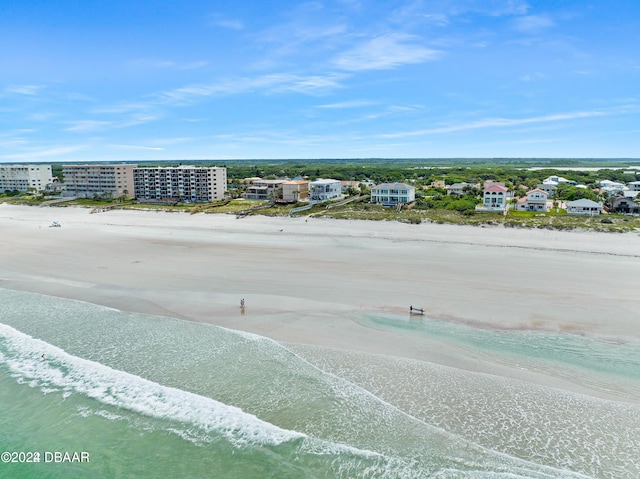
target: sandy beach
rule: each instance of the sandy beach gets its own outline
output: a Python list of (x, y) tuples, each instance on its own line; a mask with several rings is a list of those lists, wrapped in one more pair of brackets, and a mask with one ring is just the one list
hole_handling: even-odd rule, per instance
[[(355, 314), (371, 311), (408, 315), (410, 305), (425, 308), (424, 320), (439, 319), (481, 327), (514, 330), (529, 329), (579, 334), (614, 341), (640, 341), (637, 324), (640, 306), (636, 288), (640, 277), (640, 235), (636, 233), (615, 234), (429, 224), (412, 225), (393, 222), (374, 222), (305, 218), (236, 217), (224, 215), (115, 211), (91, 214), (89, 209), (70, 207), (47, 208), (1, 205), (0, 210), (0, 287), (86, 301), (123, 310), (177, 317), (260, 334), (278, 341), (419, 359), (470, 370), (481, 370), (586, 392), (591, 391), (532, 373), (479, 365), (479, 360), (437, 345), (413, 342), (410, 336), (379, 331), (352, 320)], [(246, 312), (240, 313), (240, 300), (245, 298)], [(54, 221), (61, 222), (62, 228), (48, 227)]]

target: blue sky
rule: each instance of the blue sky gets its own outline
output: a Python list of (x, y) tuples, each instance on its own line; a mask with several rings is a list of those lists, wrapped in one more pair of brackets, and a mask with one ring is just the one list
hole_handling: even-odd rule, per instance
[(121, 1), (1, 0), (0, 5), (0, 162), (275, 158), (640, 157), (640, 3), (635, 0), (528, 1), (520, 0), (408, 0), (404, 1), (328, 0), (301, 2), (277, 0), (240, 2), (187, 0)]

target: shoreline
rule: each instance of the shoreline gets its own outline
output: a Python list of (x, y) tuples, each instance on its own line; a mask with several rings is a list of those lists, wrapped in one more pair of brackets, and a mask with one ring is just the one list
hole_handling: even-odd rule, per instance
[[(38, 208), (0, 204), (0, 229), (5, 245), (0, 251), (0, 287), (84, 301), (125, 311), (173, 317), (254, 333), (281, 342), (408, 358), (478, 372), (483, 371), (605, 398), (610, 395), (555, 378), (494, 365), (464, 355), (464, 351), (449, 351), (435, 341), (421, 342), (404, 334), (367, 328), (353, 318), (366, 313), (408, 314), (409, 304), (426, 310), (421, 322), (436, 319), (478, 328), (511, 331), (540, 331), (581, 335), (612, 342), (640, 343), (635, 320), (640, 303), (635, 294), (640, 266), (640, 242), (637, 233), (606, 235), (594, 232), (535, 231), (455, 225), (386, 223), (351, 220), (255, 217), (237, 219), (231, 216), (115, 211), (93, 214), (78, 208)], [(241, 298), (246, 298), (246, 313), (242, 315), (239, 308)], [(61, 222), (62, 228), (48, 228), (53, 220)], [(620, 400), (613, 391), (610, 398)]]

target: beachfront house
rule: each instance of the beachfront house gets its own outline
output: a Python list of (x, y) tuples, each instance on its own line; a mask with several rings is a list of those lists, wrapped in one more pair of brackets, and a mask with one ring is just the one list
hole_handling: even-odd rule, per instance
[(528, 191), (526, 197), (520, 198), (516, 204), (516, 211), (526, 211), (547, 212), (548, 210), (547, 202), (548, 198), (548, 193), (540, 189), (537, 188), (532, 190)]
[(342, 189), (340, 180), (330, 179), (318, 179), (311, 182), (309, 186), (310, 190), (310, 204), (320, 203), (326, 201), (338, 199), (342, 197)]
[(640, 191), (624, 191), (622, 195), (612, 197), (608, 200), (606, 210), (612, 212), (626, 214), (632, 214), (636, 215), (640, 214), (640, 203), (634, 201), (638, 198)]
[(481, 212), (505, 212), (507, 208), (507, 200), (508, 188), (498, 183), (490, 183), (485, 188), (483, 192), (483, 201), (481, 205), (476, 206), (476, 211)]
[(404, 183), (397, 182), (395, 183), (385, 183), (372, 187), (370, 201), (372, 203), (380, 204), (384, 206), (394, 206), (400, 203), (410, 203), (415, 201), (415, 187)]
[(251, 184), (247, 187), (247, 191), (243, 195), (244, 198), (248, 200), (275, 200), (282, 197), (283, 193), (283, 184), (288, 180), (280, 179), (272, 180), (258, 179), (254, 179)]
[(586, 215), (593, 216), (600, 215), (602, 211), (603, 207), (602, 203), (595, 202), (591, 200), (585, 199), (584, 198), (576, 201), (567, 202), (567, 213), (574, 215)]
[(309, 197), (309, 181), (303, 180), (289, 180), (282, 183), (282, 197), (283, 201), (291, 203), (295, 203), (301, 200), (307, 200)]

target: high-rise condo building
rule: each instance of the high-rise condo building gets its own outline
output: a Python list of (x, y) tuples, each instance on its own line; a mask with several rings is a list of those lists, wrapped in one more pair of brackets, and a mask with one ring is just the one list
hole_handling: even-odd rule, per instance
[(133, 172), (137, 165), (133, 164), (85, 164), (81, 165), (63, 165), (64, 187), (64, 195), (82, 198), (88, 198), (96, 196), (110, 198), (129, 197), (133, 197)]
[(0, 165), (0, 192), (11, 191), (27, 192), (30, 191), (38, 192), (43, 190), (53, 181), (52, 176), (52, 169), (51, 165), (35, 164), (23, 164), (21, 165)]
[(223, 199), (227, 188), (227, 172), (225, 167), (210, 167), (181, 166), (175, 167), (134, 168), (134, 187), (135, 199), (143, 201), (154, 201), (209, 202)]

